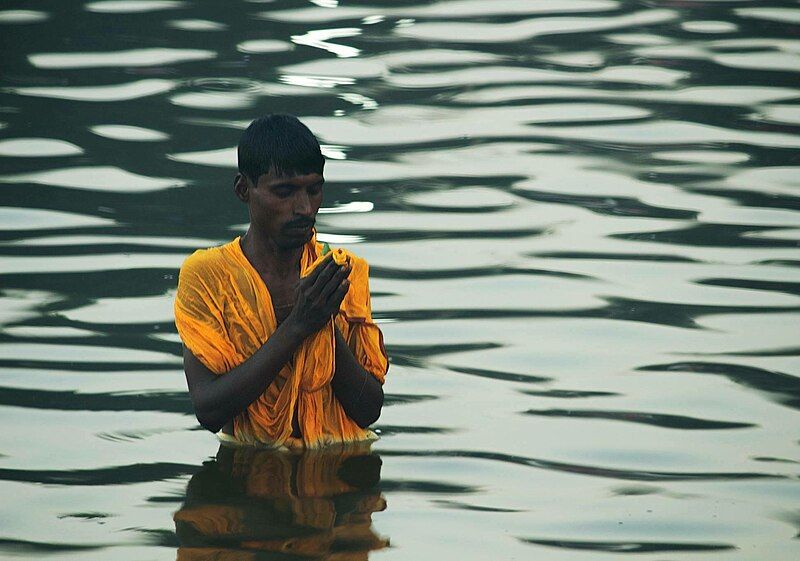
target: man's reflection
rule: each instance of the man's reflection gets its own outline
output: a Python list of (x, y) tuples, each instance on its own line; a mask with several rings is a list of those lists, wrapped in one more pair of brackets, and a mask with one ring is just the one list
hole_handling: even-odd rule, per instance
[(374, 533), (371, 524), (372, 512), (384, 510), (387, 505), (380, 493), (381, 458), (366, 447), (340, 450), (308, 451), (298, 454), (248, 448), (236, 448), (221, 445), (215, 460), (206, 463), (189, 481), (184, 505), (174, 516), (179, 543), (178, 561), (239, 561), (307, 559), (366, 560), (370, 551), (388, 547), (388, 541)]

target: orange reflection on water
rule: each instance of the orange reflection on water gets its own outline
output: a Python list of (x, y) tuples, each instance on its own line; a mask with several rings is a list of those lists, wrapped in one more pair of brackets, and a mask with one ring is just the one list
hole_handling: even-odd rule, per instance
[(370, 551), (382, 549), (389, 545), (388, 539), (380, 537), (372, 528), (372, 513), (385, 510), (386, 503), (380, 491), (381, 458), (367, 448), (309, 451), (297, 454), (248, 448), (234, 448), (222, 445), (214, 460), (206, 463), (189, 481), (183, 506), (173, 515), (179, 540), (178, 561), (249, 561), (272, 557), (269, 552), (278, 553), (278, 558), (295, 558), (351, 561), (366, 560)]

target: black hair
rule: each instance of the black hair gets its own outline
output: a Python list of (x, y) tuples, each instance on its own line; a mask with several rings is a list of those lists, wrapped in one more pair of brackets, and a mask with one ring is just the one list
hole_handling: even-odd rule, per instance
[(318, 141), (311, 131), (293, 115), (285, 114), (270, 114), (253, 121), (243, 133), (238, 146), (238, 171), (256, 184), (260, 176), (269, 172), (284, 176), (292, 176), (313, 173), (322, 174), (325, 161)]

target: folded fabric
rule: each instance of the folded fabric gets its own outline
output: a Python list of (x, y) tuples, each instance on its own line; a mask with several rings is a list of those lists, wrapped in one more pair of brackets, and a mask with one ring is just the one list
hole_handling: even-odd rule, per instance
[[(234, 438), (243, 443), (273, 447), (316, 448), (332, 444), (375, 439), (371, 431), (361, 428), (347, 416), (334, 394), (330, 383), (334, 373), (335, 337), (334, 325), (339, 328), (357, 360), (371, 374), (382, 383), (389, 365), (380, 330), (372, 321), (368, 278), (368, 265), (366, 261), (344, 250), (335, 250), (348, 259), (353, 267), (349, 277), (351, 285), (336, 317), (318, 332), (308, 337), (262, 395), (234, 419)], [(239, 237), (223, 246), (197, 251), (186, 260), (181, 268), (174, 309), (176, 326), (184, 345), (212, 372), (223, 375), (253, 355), (277, 329), (277, 323), (269, 292), (263, 280), (243, 253)], [(304, 247), (300, 262), (301, 277), (307, 275), (322, 259), (322, 243), (317, 243), (315, 234)], [(292, 419), (296, 415), (302, 436), (299, 440), (292, 436)]]

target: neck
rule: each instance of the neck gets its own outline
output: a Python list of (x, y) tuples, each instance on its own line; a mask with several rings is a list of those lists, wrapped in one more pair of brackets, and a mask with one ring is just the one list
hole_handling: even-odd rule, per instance
[(247, 258), (260, 272), (265, 271), (282, 276), (297, 272), (302, 254), (303, 246), (288, 248), (282, 248), (276, 245), (272, 239), (260, 239), (249, 229), (241, 239), (241, 248)]

